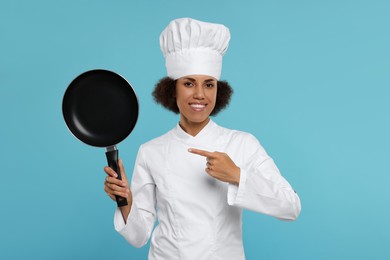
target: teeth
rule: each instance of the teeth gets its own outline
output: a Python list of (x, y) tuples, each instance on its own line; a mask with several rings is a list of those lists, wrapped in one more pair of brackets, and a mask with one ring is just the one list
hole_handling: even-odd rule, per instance
[(191, 104), (191, 107), (196, 108), (203, 108), (206, 106), (202, 104)]

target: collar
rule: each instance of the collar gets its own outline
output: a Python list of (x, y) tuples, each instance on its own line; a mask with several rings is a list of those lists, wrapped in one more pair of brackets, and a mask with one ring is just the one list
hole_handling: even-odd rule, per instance
[(180, 141), (188, 144), (189, 145), (196, 145), (207, 146), (214, 141), (215, 141), (218, 135), (218, 126), (214, 121), (210, 119), (208, 123), (203, 128), (196, 136), (193, 136), (185, 132), (178, 123), (174, 129), (172, 131), (175, 137), (180, 140)]

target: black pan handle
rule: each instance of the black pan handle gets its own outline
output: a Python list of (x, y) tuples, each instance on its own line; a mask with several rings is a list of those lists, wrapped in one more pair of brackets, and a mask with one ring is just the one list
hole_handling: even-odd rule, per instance
[[(108, 164), (109, 167), (111, 168), (118, 174), (117, 179), (122, 180), (120, 169), (118, 163), (118, 150), (116, 149), (112, 150), (110, 150), (106, 152), (106, 156)], [(128, 205), (127, 199), (123, 197), (119, 196), (115, 196), (116, 198), (117, 203), (118, 207), (120, 207)]]

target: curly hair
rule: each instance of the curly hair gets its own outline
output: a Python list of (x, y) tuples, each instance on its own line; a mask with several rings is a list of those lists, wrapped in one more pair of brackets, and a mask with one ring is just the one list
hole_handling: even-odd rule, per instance
[[(152, 94), (155, 102), (161, 105), (165, 108), (177, 114), (180, 112), (176, 102), (175, 94), (176, 90), (176, 80), (169, 77), (165, 77), (160, 79), (156, 85)], [(232, 88), (227, 81), (217, 81), (217, 92), (216, 103), (214, 108), (210, 115), (213, 116), (217, 115), (220, 111), (226, 108), (229, 104), (231, 97), (233, 93), (233, 89)]]

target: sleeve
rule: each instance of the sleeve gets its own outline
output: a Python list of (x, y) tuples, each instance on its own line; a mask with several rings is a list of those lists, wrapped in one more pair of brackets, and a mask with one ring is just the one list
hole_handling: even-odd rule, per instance
[(138, 153), (133, 173), (131, 187), (133, 199), (132, 206), (126, 222), (124, 222), (120, 209), (117, 208), (114, 215), (114, 224), (115, 230), (121, 234), (129, 243), (136, 247), (142, 247), (148, 242), (156, 219), (156, 212), (155, 207), (156, 203), (155, 190), (155, 184), (143, 156), (143, 151), (141, 146)]
[(245, 151), (248, 151), (248, 158), (244, 160), (243, 164), (240, 168), (240, 180), (238, 185), (228, 184), (228, 204), (232, 206), (236, 206), (275, 217), (282, 220), (294, 220), (299, 216), (301, 209), (301, 205), (299, 197), (285, 178), (283, 178), (273, 160), (268, 155), (256, 138), (250, 135), (249, 139), (246, 143)]

